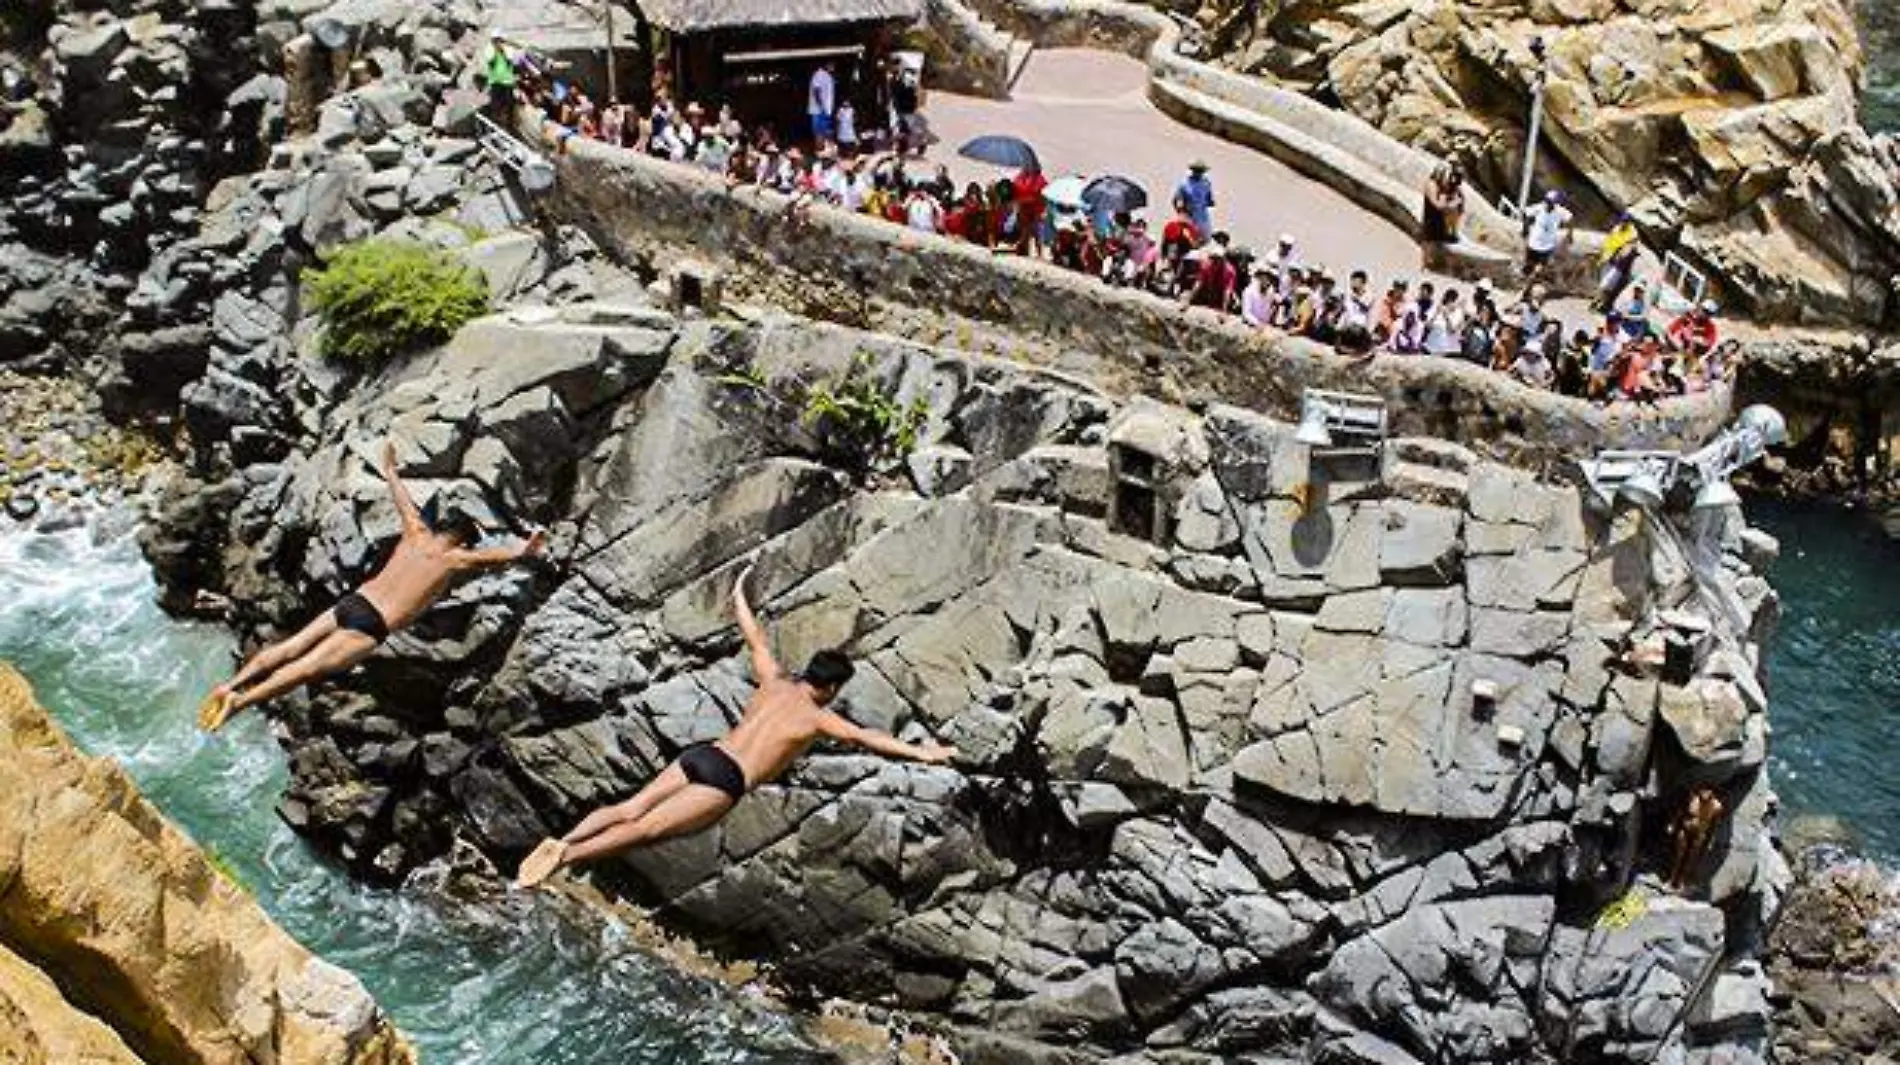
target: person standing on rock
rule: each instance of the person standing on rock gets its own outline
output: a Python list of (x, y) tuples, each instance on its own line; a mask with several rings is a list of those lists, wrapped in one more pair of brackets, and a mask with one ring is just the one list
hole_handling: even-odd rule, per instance
[(1541, 278), (1561, 247), (1570, 238), (1573, 214), (1565, 205), (1565, 198), (1561, 191), (1551, 190), (1540, 203), (1530, 208), (1524, 215), (1523, 224), (1526, 247), (1525, 272), (1527, 284)]
[(512, 128), (517, 80), (513, 62), (499, 32), (491, 34), (489, 51), (484, 62), (484, 76), (489, 96), (490, 118), (508, 128)]
[(692, 745), (630, 800), (591, 812), (563, 838), (544, 840), (521, 864), (515, 886), (533, 889), (562, 869), (708, 828), (725, 817), (750, 790), (776, 779), (820, 738), (829, 738), (893, 758), (940, 764), (955, 756), (956, 749), (934, 743), (915, 745), (855, 724), (827, 708), (855, 672), (846, 655), (833, 649), (815, 654), (802, 673), (787, 674), (774, 658), (765, 632), (750, 607), (744, 589), (752, 570), (748, 568), (733, 586), (732, 602), (737, 624), (748, 651), (757, 688), (745, 709), (740, 724), (716, 742)]
[(396, 474), (394, 446), (386, 443), (381, 471), (390, 489), (401, 523), (401, 536), (384, 567), (357, 591), (349, 594), (291, 638), (266, 647), (248, 660), (231, 680), (216, 688), (199, 707), (198, 724), (207, 731), (216, 731), (235, 713), (362, 662), (381, 644), (425, 612), (446, 592), (456, 575), (511, 564), (539, 553), (545, 540), (540, 530), (515, 547), (475, 549), (481, 529), (470, 519), (429, 522)]

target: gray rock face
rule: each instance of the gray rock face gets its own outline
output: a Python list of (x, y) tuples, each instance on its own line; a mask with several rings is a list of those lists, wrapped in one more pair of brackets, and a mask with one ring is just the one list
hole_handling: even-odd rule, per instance
[[(369, 463), (386, 435), (423, 497), (453, 498), (501, 528), (555, 527), (552, 570), (462, 589), (347, 685), (376, 699), (324, 694), (294, 719), (295, 776), (287, 811), (359, 866), (388, 874), (444, 845), (451, 826), (505, 859), (646, 782), (687, 744), (716, 737), (738, 719), (750, 689), (725, 597), (744, 566), (784, 662), (843, 645), (859, 663), (842, 712), (875, 728), (959, 745), (955, 767), (919, 767), (821, 747), (705, 833), (627, 854), (607, 870), (689, 928), (777, 962), (787, 978), (943, 1016), (972, 1060), (1409, 1061), (1635, 1061), (1749, 1031), (1751, 999), (1735, 984), (1678, 1025), (1727, 937), (1719, 910), (1661, 898), (1623, 930), (1592, 929), (1597, 908), (1667, 856), (1643, 832), (1651, 775), (1748, 790), (1757, 768), (1678, 710), (1670, 686), (1623, 654), (1665, 634), (1651, 604), (1680, 602), (1677, 533), (1587, 513), (1576, 490), (1406, 441), (1383, 468), (1316, 468), (1286, 428), (1242, 411), (1124, 407), (1036, 372), (792, 320), (683, 324), (651, 311), (580, 307), (477, 322), (445, 350), (398, 364), (309, 416), (317, 441), (247, 488), (238, 515), (266, 513), (279, 532), (232, 541), (230, 582), (276, 589), (287, 572), (303, 598), (330, 597), (367, 572), (396, 525)], [(869, 474), (847, 468), (795, 412), (797, 388), (845, 374), (855, 361), (896, 404), (924, 404), (918, 450)], [(1757, 807), (1705, 863), (1738, 914), (1776, 891)], [(1724, 651), (1684, 689), (1742, 688)], [(234, 304), (221, 318), (234, 337), (255, 319)], [(1158, 472), (1136, 495), (1121, 480), (1133, 468)], [(1751, 575), (1734, 553), (1723, 580)]]

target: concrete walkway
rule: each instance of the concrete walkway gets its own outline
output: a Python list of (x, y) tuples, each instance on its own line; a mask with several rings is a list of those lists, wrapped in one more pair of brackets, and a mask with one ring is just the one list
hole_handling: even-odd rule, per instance
[(948, 164), (958, 182), (992, 179), (1003, 171), (956, 156), (957, 147), (980, 134), (1014, 134), (1035, 146), (1048, 176), (1117, 174), (1133, 179), (1148, 191), (1152, 202), (1145, 215), (1154, 226), (1170, 217), (1171, 192), (1195, 157), (1209, 163), (1217, 197), (1215, 224), (1233, 234), (1235, 241), (1265, 255), (1283, 231), (1299, 241), (1302, 262), (1327, 266), (1342, 277), (1353, 268), (1366, 268), (1374, 279), (1421, 276), (1418, 244), (1407, 234), (1323, 184), (1307, 178), (1263, 154), (1184, 126), (1155, 108), (1146, 98), (1146, 68), (1140, 61), (1114, 53), (1083, 49), (1040, 50), (1031, 57), (1010, 102), (932, 92), (924, 110), (938, 142), (929, 157)]

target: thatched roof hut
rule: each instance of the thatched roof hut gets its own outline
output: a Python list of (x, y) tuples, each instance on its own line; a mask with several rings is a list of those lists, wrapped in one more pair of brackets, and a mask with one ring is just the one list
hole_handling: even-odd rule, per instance
[(645, 29), (653, 32), (655, 61), (667, 64), (670, 91), (680, 100), (730, 104), (749, 122), (765, 122), (790, 135), (805, 129), (807, 85), (818, 65), (834, 66), (839, 99), (850, 97), (867, 107), (880, 66), (907, 26), (921, 18), (925, 0), (635, 0)]
[(858, 23), (910, 22), (922, 16), (923, 0), (636, 0), (644, 16), (654, 25), (677, 34), (693, 34), (721, 30), (830, 26)]

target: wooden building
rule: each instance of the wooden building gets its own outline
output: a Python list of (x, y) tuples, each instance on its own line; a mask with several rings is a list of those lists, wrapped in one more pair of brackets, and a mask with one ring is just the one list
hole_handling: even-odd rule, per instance
[(823, 62), (833, 62), (840, 101), (849, 96), (857, 106), (861, 128), (882, 121), (872, 117), (878, 70), (905, 30), (922, 15), (923, 0), (635, 0), (648, 48), (644, 51), (654, 84), (666, 84), (676, 102), (697, 102), (709, 108), (728, 103), (749, 125), (770, 124), (787, 137), (804, 133), (807, 89), (811, 75)]

